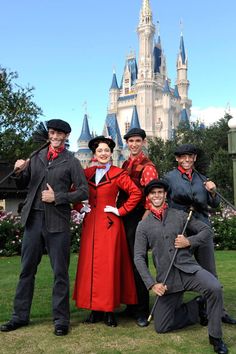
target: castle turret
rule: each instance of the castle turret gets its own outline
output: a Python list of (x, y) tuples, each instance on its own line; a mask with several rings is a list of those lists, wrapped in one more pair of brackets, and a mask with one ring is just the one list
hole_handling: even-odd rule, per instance
[(109, 93), (109, 110), (108, 108), (109, 113), (116, 113), (117, 111), (117, 104), (120, 92), (117, 82), (116, 74), (117, 73), (113, 72), (112, 82)]
[(88, 117), (86, 113), (84, 116), (82, 128), (80, 136), (77, 141), (78, 143), (78, 150), (75, 154), (76, 157), (79, 158), (79, 159), (81, 163), (84, 168), (89, 166), (89, 163), (91, 159), (92, 155), (91, 151), (88, 147), (88, 142), (92, 139), (92, 135), (91, 135), (88, 122)]

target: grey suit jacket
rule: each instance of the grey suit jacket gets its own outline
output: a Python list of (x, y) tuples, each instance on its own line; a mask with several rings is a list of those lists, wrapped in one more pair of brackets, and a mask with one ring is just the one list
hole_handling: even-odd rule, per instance
[[(30, 219), (29, 217), (34, 199), (37, 195), (38, 189), (42, 183), (44, 189), (47, 189), (47, 183), (51, 186), (55, 193), (55, 203), (43, 203), (44, 207), (46, 225), (49, 232), (62, 232), (69, 229), (70, 215), (70, 203), (74, 203), (88, 199), (88, 185), (82, 168), (79, 160), (75, 158), (71, 152), (64, 150), (49, 166), (47, 159), (47, 148), (45, 148), (32, 158), (28, 166), (16, 179), (16, 184), (19, 189), (29, 188), (22, 212), (22, 216), (21, 221), (24, 226)], [(76, 190), (71, 190), (72, 183)]]
[[(136, 232), (134, 252), (134, 262), (147, 288), (150, 289), (154, 284), (163, 282), (175, 251), (174, 242), (177, 235), (182, 233), (188, 215), (183, 211), (170, 208), (166, 209), (163, 221), (161, 221), (151, 213), (149, 214), (147, 218), (140, 222), (137, 228)], [(178, 292), (184, 290), (182, 284), (180, 270), (186, 273), (194, 273), (201, 268), (192, 255), (191, 246), (193, 248), (207, 242), (213, 235), (209, 226), (202, 222), (192, 217), (188, 224), (187, 231), (193, 235), (188, 237), (191, 247), (185, 248), (178, 250), (172, 269), (166, 283), (168, 289), (168, 293)], [(149, 248), (151, 249), (154, 263), (158, 273), (156, 279), (154, 279), (146, 265), (145, 258)]]

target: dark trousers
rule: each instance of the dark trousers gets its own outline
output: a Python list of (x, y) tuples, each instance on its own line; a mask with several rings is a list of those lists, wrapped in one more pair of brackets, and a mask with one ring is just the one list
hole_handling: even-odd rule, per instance
[[(135, 209), (123, 218), (128, 245), (130, 253), (132, 259), (133, 269), (135, 281), (138, 300), (138, 305), (128, 305), (128, 309), (135, 315), (144, 314), (148, 315), (149, 311), (149, 293), (134, 263), (134, 251), (135, 235), (136, 229), (140, 220), (141, 220), (143, 215), (145, 211), (144, 208), (139, 207), (141, 208)], [(146, 259), (146, 263), (148, 266), (148, 256)]]
[(45, 225), (44, 212), (38, 211), (32, 211), (25, 228), (22, 246), (21, 263), (22, 266), (18, 284), (14, 301), (14, 313), (13, 311), (12, 319), (17, 322), (29, 322), (30, 312), (33, 297), (35, 278), (37, 272), (37, 268), (41, 260), (45, 246), (48, 252), (52, 269), (54, 274), (54, 280), (52, 297), (53, 317), (54, 323), (57, 324), (68, 325), (70, 317), (69, 304), (69, 277), (68, 272), (70, 256), (70, 232), (50, 233), (48, 232)]
[[(210, 273), (203, 269), (202, 269), (193, 274), (188, 274), (180, 271), (183, 286), (185, 290), (198, 292), (206, 298), (208, 314), (208, 334), (216, 338), (222, 337), (221, 319), (223, 302), (221, 285), (215, 277)], [(199, 322), (199, 308), (195, 299), (194, 299), (187, 303), (182, 303), (183, 296), (183, 292), (169, 294), (159, 297), (157, 305), (154, 312), (155, 328), (158, 333), (164, 333), (170, 331), (179, 329)]]
[(199, 246), (194, 249), (194, 255), (198, 263), (206, 270), (211, 273), (216, 277), (217, 277), (216, 266), (215, 262), (214, 247), (213, 237), (212, 237), (206, 242)]

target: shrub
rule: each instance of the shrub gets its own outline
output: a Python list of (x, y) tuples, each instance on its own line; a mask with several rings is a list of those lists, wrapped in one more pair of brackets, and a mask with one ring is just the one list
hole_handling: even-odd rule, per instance
[(20, 254), (22, 238), (23, 236), (23, 229), (20, 223), (20, 220), (18, 216), (15, 216), (10, 212), (7, 213), (3, 211), (0, 211), (0, 255), (3, 256), (9, 256), (13, 255)]
[(212, 227), (215, 235), (214, 240), (215, 245), (216, 249), (220, 249), (221, 250), (225, 249), (232, 250), (236, 250), (236, 212), (232, 211), (232, 209), (226, 208), (220, 213), (221, 212), (214, 214), (216, 215), (211, 216)]

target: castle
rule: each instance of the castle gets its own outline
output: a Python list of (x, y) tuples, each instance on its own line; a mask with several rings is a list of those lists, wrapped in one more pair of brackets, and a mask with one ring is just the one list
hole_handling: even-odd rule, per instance
[[(167, 75), (166, 59), (162, 49), (160, 33), (157, 33), (157, 40), (154, 42), (155, 31), (155, 27), (153, 23), (153, 18), (149, 0), (143, 0), (137, 30), (139, 46), (138, 60), (136, 60), (135, 53), (130, 53), (127, 57), (120, 87), (117, 82), (116, 72), (113, 72), (112, 82), (109, 92), (109, 103), (107, 115), (104, 126), (103, 135), (111, 136), (116, 143), (116, 147), (113, 153), (113, 164), (120, 166), (127, 155), (127, 150), (122, 137), (129, 129), (136, 127), (140, 127), (145, 130), (148, 138), (160, 137), (164, 140), (172, 139), (174, 133), (180, 122), (188, 122), (189, 120), (192, 102), (188, 97), (189, 82), (187, 77), (188, 63), (187, 56), (185, 51), (183, 35), (180, 36), (180, 43), (176, 66), (177, 70), (176, 81), (174, 88), (170, 87), (170, 80)], [(80, 160), (84, 168), (88, 165), (91, 158), (91, 153), (88, 147), (88, 141), (93, 137), (89, 129), (87, 113), (85, 113), (81, 134), (78, 140), (78, 150), (75, 154)]]

